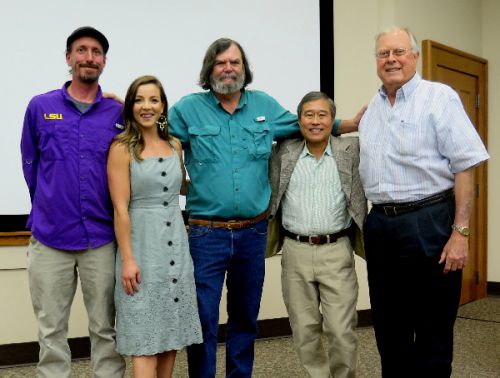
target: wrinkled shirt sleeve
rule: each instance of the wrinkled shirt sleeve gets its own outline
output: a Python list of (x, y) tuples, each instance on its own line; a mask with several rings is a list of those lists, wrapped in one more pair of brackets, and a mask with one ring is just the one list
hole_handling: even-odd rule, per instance
[(284, 138), (295, 137), (300, 137), (300, 131), (299, 126), (297, 120), (297, 116), (284, 108), (272, 97), (268, 96), (272, 109), (273, 119), (271, 120), (274, 133), (274, 140), (280, 140)]
[(189, 143), (189, 138), (188, 127), (181, 113), (175, 105), (169, 111), (169, 132), (174, 136), (179, 139), (183, 147), (186, 147)]
[(481, 163), (489, 158), (487, 151), (479, 135), (470, 120), (464, 108), (458, 95), (453, 91), (448, 91), (450, 92), (444, 101), (446, 101), (441, 116), (437, 121), (438, 147), (441, 154), (449, 159), (450, 169), (453, 174), (464, 171)]
[(21, 150), (23, 174), (29, 190), (31, 202), (33, 202), (37, 182), (37, 174), (39, 158), (38, 141), (35, 122), (33, 122), (30, 108), (29, 106), (25, 114), (21, 140)]

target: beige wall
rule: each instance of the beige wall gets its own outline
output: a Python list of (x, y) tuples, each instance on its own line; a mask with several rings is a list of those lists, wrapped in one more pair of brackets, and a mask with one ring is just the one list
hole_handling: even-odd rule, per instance
[[(0, 327), (0, 345), (7, 344), (34, 341), (37, 339), (37, 327), (31, 304), (31, 300), (29, 295), (28, 282), (26, 270), (26, 255), (27, 247), (0, 247)], [(88, 336), (86, 315), (80, 290), (78, 289), (74, 302), (72, 314), (69, 324), (69, 337), (75, 337)]]
[(500, 177), (499, 173), (500, 169), (500, 56), (499, 40), (500, 32), (500, 1), (496, 0), (482, 0), (482, 6), (480, 31), (482, 36), (481, 50), (481, 56), (488, 59), (489, 65), (488, 77), (489, 81), (488, 94), (489, 98), (488, 123), (488, 149), (491, 157), (488, 168), (488, 247), (488, 281), (496, 282), (500, 282), (500, 231), (500, 195)]
[[(500, 104), (500, 50), (497, 45), (500, 32), (500, 1), (492, 0), (335, 0), (335, 78), (336, 100), (340, 116), (351, 116), (374, 95), (379, 85), (373, 55), (373, 37), (381, 29), (394, 25), (409, 26), (420, 40), (431, 39), (485, 58), (489, 60), (489, 134), (488, 147), (491, 157), (489, 164), (488, 266), (488, 281), (500, 282), (500, 233), (494, 231), (500, 229), (500, 198), (493, 193), (500, 193), (500, 176), (493, 173), (500, 169), (500, 110), (492, 104)], [(1, 315), (0, 330), (0, 345), (36, 340), (36, 324), (32, 311), (27, 287), (25, 247), (10, 248), (0, 247), (0, 311)], [(280, 274), (280, 256), (266, 260), (266, 279), (260, 319), (280, 318), (287, 315), (281, 299)], [(87, 336), (86, 316), (80, 293), (78, 290), (70, 322), (70, 337)], [(364, 261), (356, 258), (357, 270), (360, 283), (360, 294), (358, 309), (369, 308), (365, 266)], [(226, 321), (224, 301), (221, 305), (221, 323)]]

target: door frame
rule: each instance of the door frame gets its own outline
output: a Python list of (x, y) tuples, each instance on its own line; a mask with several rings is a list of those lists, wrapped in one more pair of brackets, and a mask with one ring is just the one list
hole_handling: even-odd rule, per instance
[[(478, 120), (475, 126), (486, 147), (487, 146), (488, 134), (488, 124), (487, 120), (488, 108), (488, 79), (487, 75), (488, 71), (488, 60), (456, 49), (431, 40), (424, 40), (422, 43), (422, 75), (424, 79), (433, 80), (433, 67), (441, 66), (478, 77), (478, 91), (479, 97), (478, 116)], [(477, 252), (477, 261), (476, 282), (475, 299), (483, 298), (487, 296), (487, 259), (488, 251), (487, 247), (488, 191), (487, 163), (485, 163), (476, 170), (474, 211), (476, 228), (475, 249)], [(438, 60), (436, 51), (444, 52)]]

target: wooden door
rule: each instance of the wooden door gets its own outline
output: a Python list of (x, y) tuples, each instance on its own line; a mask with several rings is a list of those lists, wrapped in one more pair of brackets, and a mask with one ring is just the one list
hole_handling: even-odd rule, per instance
[[(449, 85), (457, 91), (468, 115), (486, 145), (487, 139), (487, 61), (483, 59), (426, 39), (422, 42), (423, 50), (423, 77), (428, 80), (441, 82)], [(471, 233), (469, 240), (469, 261), (463, 272), (463, 278), (461, 304), (481, 298), (486, 297), (487, 269), (487, 164), (483, 164), (475, 169), (475, 197), (470, 225)]]

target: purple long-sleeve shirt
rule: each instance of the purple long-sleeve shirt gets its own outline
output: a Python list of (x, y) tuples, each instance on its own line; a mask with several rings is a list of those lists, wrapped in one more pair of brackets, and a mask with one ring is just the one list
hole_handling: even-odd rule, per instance
[(114, 100), (103, 98), (100, 87), (95, 100), (88, 110), (83, 114), (77, 109), (68, 93), (67, 89), (69, 81), (60, 89), (36, 96), (30, 101), (25, 115), (21, 143), (22, 160), (24, 176), (30, 192), (32, 206), (27, 225), (35, 238), (44, 244), (57, 249), (68, 250), (82, 250), (101, 246), (114, 240), (112, 204), (109, 196), (106, 171), (106, 162), (109, 146), (115, 135), (121, 131), (121, 114), (122, 106)]

